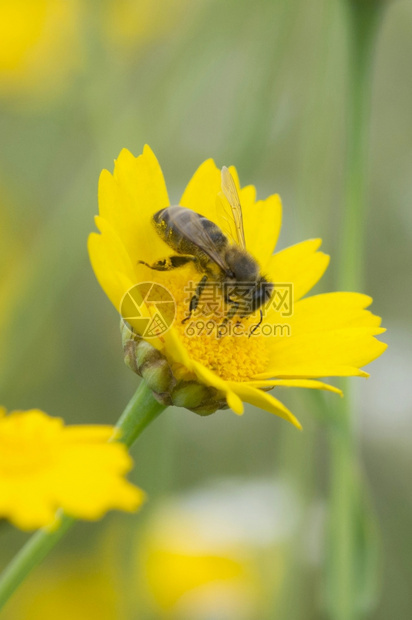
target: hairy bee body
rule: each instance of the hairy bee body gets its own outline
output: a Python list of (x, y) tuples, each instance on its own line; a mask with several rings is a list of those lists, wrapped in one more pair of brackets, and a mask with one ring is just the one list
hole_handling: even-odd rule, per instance
[(207, 253), (202, 250), (196, 242), (198, 235), (196, 232), (200, 226), (210, 238), (216, 251), (220, 253), (225, 251), (229, 245), (229, 241), (217, 225), (202, 215), (180, 206), (171, 206), (160, 210), (153, 215), (153, 223), (158, 234), (174, 251), (181, 255), (191, 255), (197, 259), (194, 263), (199, 270), (217, 275), (218, 270), (214, 269), (214, 264)]
[(256, 283), (259, 278), (259, 267), (256, 261), (246, 250), (235, 244), (231, 244), (226, 236), (217, 225), (205, 217), (191, 210), (177, 205), (165, 208), (157, 212), (153, 217), (153, 223), (160, 237), (175, 251), (180, 255), (193, 256), (193, 261), (198, 270), (222, 280), (229, 280)]
[(139, 262), (156, 271), (168, 271), (191, 264), (203, 275), (190, 302), (188, 316), (183, 320), (188, 320), (197, 307), (207, 280), (227, 285), (222, 287), (225, 302), (228, 308), (223, 324), (235, 316), (246, 317), (260, 309), (260, 323), (262, 319), (262, 308), (269, 300), (275, 286), (262, 275), (258, 263), (246, 249), (241, 206), (234, 181), (228, 169), (224, 167), (222, 171), (222, 189), (230, 207), (229, 217), (222, 216), (232, 227), (231, 239), (211, 220), (192, 210), (178, 205), (164, 208), (155, 213), (152, 220), (158, 235), (176, 254), (157, 261), (150, 265), (143, 261)]

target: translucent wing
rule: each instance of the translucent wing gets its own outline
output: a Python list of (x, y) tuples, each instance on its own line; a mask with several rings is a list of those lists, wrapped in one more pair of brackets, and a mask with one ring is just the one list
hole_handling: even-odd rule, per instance
[(246, 249), (246, 245), (244, 232), (242, 210), (239, 197), (234, 180), (228, 168), (224, 166), (221, 171), (221, 182), (222, 190), (231, 208), (231, 214), (233, 221), (235, 233), (235, 241), (244, 249)]
[(228, 274), (232, 271), (228, 266), (225, 261), (216, 248), (216, 244), (207, 231), (206, 226), (214, 228), (224, 237), (219, 228), (214, 223), (195, 212), (184, 207), (178, 206), (172, 206), (167, 209), (169, 213), (169, 220), (185, 239), (197, 246), (203, 252), (226, 273)]

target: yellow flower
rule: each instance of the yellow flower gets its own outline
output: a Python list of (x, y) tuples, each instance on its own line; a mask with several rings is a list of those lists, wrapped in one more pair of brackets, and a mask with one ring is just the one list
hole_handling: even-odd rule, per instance
[[(322, 276), (330, 258), (318, 251), (321, 239), (309, 239), (273, 254), (281, 226), (281, 201), (277, 194), (257, 202), (255, 187), (240, 187), (236, 170), (231, 168), (242, 205), (247, 248), (271, 282), (291, 284), (293, 293), (290, 300), (291, 316), (283, 316), (273, 303), (265, 314), (259, 335), (245, 336), (207, 334), (206, 330), (192, 338), (182, 321), (188, 310), (186, 287), (190, 281), (198, 282), (201, 276), (191, 265), (164, 272), (152, 270), (138, 261), (151, 263), (174, 254), (172, 250), (158, 235), (151, 222), (153, 214), (170, 204), (161, 168), (151, 149), (147, 146), (137, 159), (128, 150), (123, 150), (116, 162), (113, 176), (106, 170), (102, 171), (99, 184), (99, 216), (95, 219), (101, 234), (92, 233), (89, 238), (89, 254), (97, 279), (117, 310), (126, 292), (138, 283), (150, 281), (162, 284), (170, 291), (176, 302), (177, 316), (171, 328), (162, 335), (148, 339), (167, 359), (175, 376), (211, 386), (224, 396), (229, 406), (240, 415), (243, 411), (242, 401), (276, 414), (301, 427), (295, 416), (277, 399), (266, 391), (274, 387), (300, 387), (341, 392), (336, 388), (317, 380), (322, 377), (341, 376), (369, 376), (360, 368), (381, 354), (387, 346), (373, 337), (385, 331), (380, 326), (380, 319), (365, 309), (372, 301), (370, 297), (357, 293), (337, 292), (303, 298)], [(224, 230), (226, 226), (225, 216), (217, 207), (221, 198), (221, 173), (210, 158), (197, 169), (178, 203), (208, 218)], [(257, 315), (241, 321), (251, 328), (257, 323)], [(140, 311), (150, 317), (151, 307), (142, 305)], [(273, 332), (273, 325), (287, 328)]]
[[(299, 507), (291, 490), (283, 484), (251, 479), (247, 484), (228, 479), (163, 501), (158, 506), (144, 530), (136, 533), (136, 570), (131, 572), (142, 593), (140, 603), (145, 602), (154, 618), (209, 618), (220, 617), (241, 619), (267, 617), (279, 592), (284, 572), (285, 546), (296, 531), (295, 526)], [(276, 506), (276, 518), (273, 517), (273, 506)]]
[(118, 563), (97, 553), (90, 554), (90, 549), (87, 557), (84, 549), (76, 548), (74, 552), (60, 556), (51, 563), (42, 564), (31, 576), (24, 585), (23, 589), (17, 592), (2, 614), (2, 620), (14, 620), (18, 619), (31, 620), (90, 620), (123, 620), (127, 616), (120, 611), (123, 607), (122, 602), (127, 593), (120, 591), (113, 568), (118, 569)]
[(38, 410), (16, 411), (6, 415), (5, 409), (0, 408), (0, 517), (5, 517), (22, 529), (27, 530), (52, 525), (57, 508), (61, 508), (70, 516), (90, 520), (100, 519), (109, 509), (136, 510), (145, 498), (143, 492), (125, 480), (124, 475), (131, 469), (131, 460), (124, 446), (119, 443), (106, 443), (113, 434), (111, 426), (77, 426), (65, 427), (61, 419), (50, 417)]
[(68, 0), (64, 2), (57, 2), (53, 0), (0, 0), (0, 96), (23, 95), (29, 93), (36, 96), (55, 94), (64, 87), (73, 68), (80, 66), (79, 26), (80, 10), (79, 0)]

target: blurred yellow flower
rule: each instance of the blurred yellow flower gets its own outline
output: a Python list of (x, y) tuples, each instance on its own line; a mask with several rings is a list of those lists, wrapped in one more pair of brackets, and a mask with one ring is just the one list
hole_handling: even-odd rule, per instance
[(52, 566), (44, 564), (34, 571), (30, 578), (11, 600), (2, 616), (2, 620), (74, 620), (126, 620), (126, 615), (121, 612), (123, 593), (118, 589), (117, 579), (112, 573), (111, 567), (108, 561), (96, 554), (87, 557), (82, 557), (83, 549), (79, 548), (75, 554), (66, 554), (54, 561)]
[[(153, 215), (170, 204), (162, 171), (152, 151), (146, 145), (142, 155), (136, 158), (127, 150), (123, 149), (116, 162), (113, 176), (106, 169), (101, 173), (99, 185), (99, 216), (95, 219), (101, 234), (92, 233), (89, 238), (89, 253), (97, 280), (119, 312), (124, 294), (137, 284), (149, 281), (164, 285), (171, 292), (176, 304), (177, 316), (171, 328), (163, 334), (149, 339), (150, 343), (166, 356), (175, 376), (211, 386), (226, 398), (227, 403), (238, 415), (244, 411), (242, 401), (276, 414), (300, 427), (295, 417), (279, 400), (266, 392), (273, 387), (298, 387), (336, 391), (340, 390), (316, 379), (331, 376), (368, 376), (360, 368), (380, 355), (387, 346), (373, 337), (386, 331), (380, 327), (381, 319), (364, 309), (372, 302), (370, 297), (356, 293), (330, 293), (301, 299), (320, 280), (330, 259), (318, 250), (322, 240), (313, 239), (302, 242), (273, 254), (281, 226), (281, 201), (277, 194), (256, 202), (256, 189), (252, 186), (240, 187), (236, 170), (231, 168), (242, 206), (247, 247), (271, 282), (289, 284), (291, 293), (288, 316), (282, 316), (274, 302), (266, 312), (258, 335), (248, 336), (250, 329), (257, 321), (257, 315), (241, 320), (248, 328), (243, 336), (233, 335), (234, 328), (221, 337), (206, 330), (190, 335), (181, 320), (188, 314), (187, 290), (188, 284), (201, 278), (192, 265), (165, 272), (152, 270), (138, 262), (142, 260), (150, 264), (174, 253), (156, 232), (152, 224)], [(210, 158), (198, 168), (183, 194), (179, 204), (204, 216), (224, 230), (227, 226), (225, 215), (217, 206), (221, 198), (221, 173)], [(142, 304), (140, 311), (146, 316), (153, 316), (153, 306)], [(220, 318), (205, 314), (203, 322)], [(274, 326), (287, 329), (273, 331)], [(231, 321), (232, 327), (236, 324), (236, 317)]]
[[(253, 581), (248, 574), (247, 567), (235, 553), (211, 552), (207, 549), (193, 551), (174, 547), (173, 541), (169, 540), (163, 547), (153, 548), (148, 554), (145, 567), (146, 575), (151, 593), (158, 606), (165, 611), (170, 610), (179, 606), (183, 598), (192, 599), (191, 605), (195, 606), (194, 599), (198, 599), (195, 605), (204, 607), (208, 598), (211, 605), (217, 606), (217, 600), (220, 590), (220, 598), (223, 598), (223, 592), (226, 599), (234, 599), (240, 606), (245, 603), (245, 588), (251, 589), (249, 581)], [(185, 532), (190, 540), (194, 532), (189, 530)], [(248, 591), (247, 598), (253, 595)]]
[(80, 0), (68, 0), (61, 2), (54, 0), (0, 0), (0, 96), (31, 94), (37, 96), (56, 94), (67, 82), (68, 75), (76, 67), (80, 66), (79, 28), (80, 10)]
[(114, 433), (111, 426), (76, 426), (66, 427), (61, 419), (49, 417), (40, 410), (17, 411), (6, 414), (5, 408), (0, 408), (0, 516), (8, 519), (19, 528), (29, 530), (52, 525), (57, 508), (62, 508), (68, 515), (88, 520), (100, 519), (109, 509), (133, 511), (140, 506), (144, 498), (143, 492), (125, 480), (124, 476), (131, 468), (132, 462), (124, 446), (119, 443), (106, 443)]
[(239, 620), (264, 617), (273, 605), (282, 583), (286, 543), (296, 531), (297, 516), (300, 508), (294, 497), (284, 485), (262, 480), (252, 480), (246, 482), (229, 480), (194, 490), (160, 503), (150, 519), (143, 533), (138, 533), (136, 544), (137, 558), (135, 580), (141, 592), (137, 604), (152, 610), (153, 617), (186, 619), (222, 617)]

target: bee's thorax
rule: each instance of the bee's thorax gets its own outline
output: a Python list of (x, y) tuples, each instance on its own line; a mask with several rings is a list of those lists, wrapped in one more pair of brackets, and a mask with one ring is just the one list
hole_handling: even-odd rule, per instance
[(253, 257), (245, 250), (237, 246), (233, 245), (228, 247), (225, 253), (225, 261), (230, 268), (235, 280), (243, 282), (255, 282), (259, 277), (259, 266)]

